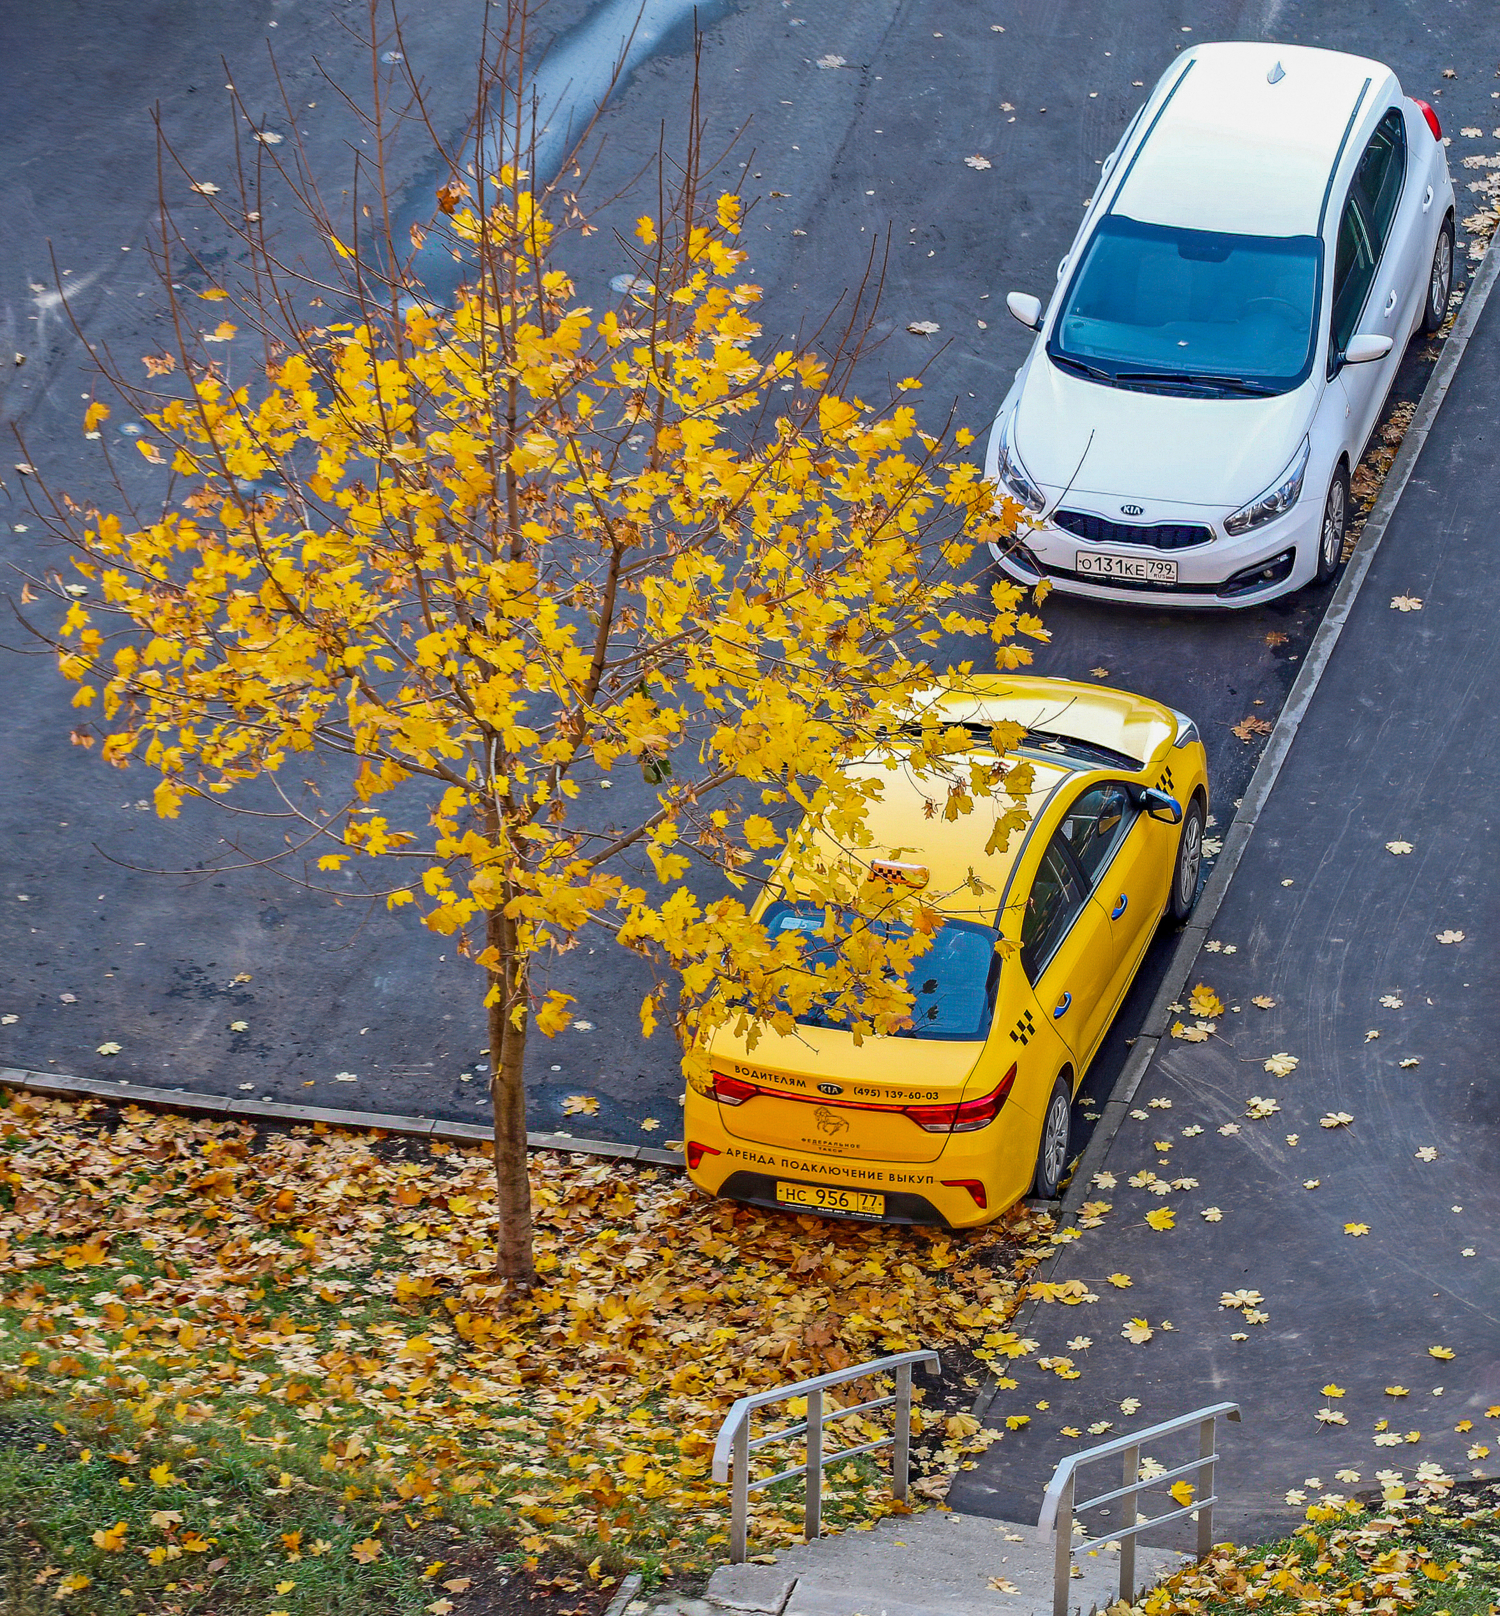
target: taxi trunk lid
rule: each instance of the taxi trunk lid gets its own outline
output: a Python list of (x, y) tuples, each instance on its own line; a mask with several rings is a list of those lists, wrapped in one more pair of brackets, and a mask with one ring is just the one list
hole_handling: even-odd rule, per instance
[(857, 1047), (850, 1033), (836, 1028), (799, 1027), (794, 1035), (763, 1034), (751, 1051), (738, 1039), (720, 1035), (713, 1052), (714, 1091), (722, 1124), (740, 1140), (830, 1158), (921, 1163), (936, 1160), (947, 1144), (956, 1107), (973, 1097), (975, 1069), (984, 1044), (869, 1036)]

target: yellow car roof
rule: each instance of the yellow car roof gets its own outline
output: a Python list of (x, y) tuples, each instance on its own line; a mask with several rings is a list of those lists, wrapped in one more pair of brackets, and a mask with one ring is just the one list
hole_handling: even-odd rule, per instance
[[(1079, 766), (1056, 764), (1028, 755), (1025, 760), (1034, 770), (1034, 789), (1027, 800), (1028, 827), (1010, 833), (1007, 845), (987, 854), (986, 847), (996, 822), (1015, 805), (1011, 797), (975, 798), (972, 809), (950, 821), (942, 817), (949, 793), (945, 777), (912, 769), (899, 752), (887, 758), (869, 758), (848, 768), (851, 778), (879, 780), (884, 788), (880, 799), (869, 804), (865, 821), (874, 845), (857, 853), (861, 859), (890, 859), (927, 868), (931, 875), (922, 890), (923, 898), (942, 914), (993, 925), (1006, 882), (1026, 837), (1026, 830), (1061, 780), (1076, 773)], [(967, 883), (971, 873), (985, 885), (977, 894)]]
[(1161, 746), (1177, 734), (1176, 712), (1149, 698), (1096, 685), (1067, 680), (1001, 674), (964, 676), (937, 686), (922, 706), (934, 708), (948, 722), (992, 725), (1004, 720), (1022, 724), (1029, 730), (1045, 732), (1107, 747), (1144, 766)]

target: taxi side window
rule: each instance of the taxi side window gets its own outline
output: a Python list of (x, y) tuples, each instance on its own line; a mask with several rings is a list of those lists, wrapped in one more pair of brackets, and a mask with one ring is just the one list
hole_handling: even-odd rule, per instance
[(1085, 902), (1086, 896), (1063, 842), (1064, 834), (1061, 828), (1045, 850), (1028, 896), (1021, 928), (1021, 963), (1029, 981), (1034, 984)]
[(1133, 804), (1124, 788), (1117, 784), (1107, 783), (1091, 787), (1080, 796), (1063, 820), (1059, 833), (1066, 841), (1091, 889), (1096, 882), (1128, 828), (1134, 815)]

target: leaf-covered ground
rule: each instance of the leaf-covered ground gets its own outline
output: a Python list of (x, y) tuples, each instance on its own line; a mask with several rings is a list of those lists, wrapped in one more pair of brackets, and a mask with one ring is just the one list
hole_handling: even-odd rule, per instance
[[(531, 1584), (561, 1566), (547, 1609), (588, 1611), (622, 1570), (639, 1567), (649, 1580), (692, 1578), (726, 1556), (727, 1497), (710, 1476), (712, 1441), (735, 1397), (907, 1347), (960, 1348), (916, 1412), (914, 1441), (929, 1497), (975, 1446), (999, 1439), (966, 1414), (955, 1356), (992, 1360), (1030, 1351), (1006, 1326), (1031, 1266), (1050, 1251), (1050, 1220), (1025, 1214), (966, 1236), (785, 1217), (706, 1199), (675, 1173), (545, 1154), (532, 1159), (540, 1286), (516, 1306), (489, 1279), (494, 1230), (489, 1159), (481, 1152), (309, 1129), (285, 1132), (12, 1094), (0, 1108), (0, 1566), (14, 1611), (312, 1613), (490, 1610), (500, 1563)], [(871, 1520), (891, 1507), (883, 1470), (865, 1459), (829, 1471), (823, 1497), (831, 1526)], [(767, 1550), (800, 1534), (801, 1501), (792, 1482), (756, 1501), (752, 1547)], [(881, 1434), (861, 1415), (851, 1441)], [(487, 1573), (473, 1574), (476, 1545), (488, 1549)]]
[(1286, 1540), (1235, 1549), (1224, 1545), (1153, 1590), (1134, 1611), (1139, 1616), (1236, 1616), (1240, 1613), (1401, 1613), (1405, 1616), (1485, 1616), (1500, 1607), (1500, 1483), (1425, 1489), (1413, 1499), (1387, 1499), (1374, 1511), (1352, 1501), (1341, 1507), (1314, 1505), (1307, 1510), (1308, 1522)]

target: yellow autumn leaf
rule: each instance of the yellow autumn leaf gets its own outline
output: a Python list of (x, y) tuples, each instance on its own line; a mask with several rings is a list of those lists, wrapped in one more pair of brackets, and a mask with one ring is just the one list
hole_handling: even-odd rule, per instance
[(237, 328), (232, 322), (223, 321), (210, 333), (206, 333), (204, 341), (217, 343), (229, 341), (236, 335)]
[(1195, 1486), (1184, 1479), (1179, 1479), (1170, 1486), (1168, 1490), (1172, 1498), (1181, 1506), (1186, 1507), (1191, 1503), (1196, 1491)]
[(1188, 1003), (1189, 1013), (1196, 1017), (1211, 1019), (1221, 1017), (1224, 1013), (1224, 1006), (1214, 990), (1205, 983), (1199, 983), (1192, 990)]
[(105, 1553), (117, 1553), (123, 1549), (128, 1530), (128, 1525), (124, 1520), (116, 1522), (111, 1528), (93, 1531), (91, 1539), (95, 1546)]
[(1175, 1215), (1171, 1209), (1166, 1207), (1158, 1207), (1148, 1212), (1145, 1217), (1145, 1221), (1152, 1229), (1160, 1231), (1169, 1230), (1175, 1227)]
[(361, 1565), (373, 1563), (383, 1554), (383, 1546), (376, 1538), (368, 1537), (352, 1545), (351, 1551), (352, 1557)]
[(1453, 1359), (1456, 1355), (1453, 1349), (1439, 1344), (1428, 1348), (1429, 1355), (1436, 1359), (1443, 1360)]

